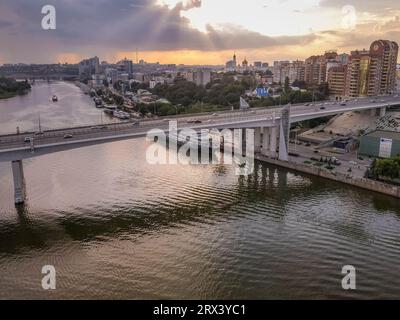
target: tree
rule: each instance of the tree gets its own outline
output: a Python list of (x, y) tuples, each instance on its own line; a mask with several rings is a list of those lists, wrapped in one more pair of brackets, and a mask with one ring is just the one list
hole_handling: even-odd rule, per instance
[(291, 90), (290, 85), (290, 81), (289, 77), (286, 77), (285, 79), (284, 88), (284, 92), (285, 94), (289, 94), (290, 90)]
[(30, 91), (31, 87), (27, 80), (19, 82), (14, 79), (10, 78), (0, 77), (0, 96), (9, 97), (15, 95), (20, 95), (26, 93), (29, 89)]
[(372, 165), (371, 172), (373, 177), (379, 179), (380, 177), (384, 177), (393, 179), (397, 179), (400, 178), (400, 156), (395, 157), (397, 158), (391, 159), (378, 159), (374, 161)]

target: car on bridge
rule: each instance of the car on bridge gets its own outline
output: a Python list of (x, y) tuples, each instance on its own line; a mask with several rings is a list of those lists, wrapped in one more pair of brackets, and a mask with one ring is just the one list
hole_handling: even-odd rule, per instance
[(63, 138), (66, 139), (70, 139), (74, 137), (70, 134), (65, 134)]
[(30, 143), (32, 139), (33, 141), (33, 138), (31, 137), (25, 137), (24, 140), (25, 143)]

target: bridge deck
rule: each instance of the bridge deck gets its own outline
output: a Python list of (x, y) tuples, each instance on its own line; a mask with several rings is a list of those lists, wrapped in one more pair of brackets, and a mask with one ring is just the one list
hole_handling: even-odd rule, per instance
[[(145, 136), (152, 129), (159, 129), (167, 131), (169, 127), (168, 120), (176, 120), (179, 129), (188, 128), (198, 129), (209, 128), (223, 129), (228, 128), (254, 128), (262, 126), (267, 127), (274, 126), (279, 119), (282, 108), (262, 108), (249, 111), (241, 111), (221, 112), (211, 115), (193, 115), (181, 117), (173, 117), (154, 120), (144, 120), (137, 123), (128, 122), (99, 126), (66, 128), (46, 131), (41, 135), (36, 135), (32, 132), (0, 136), (0, 161), (17, 160), (54, 152), (62, 151), (105, 142)], [(376, 98), (378, 102), (373, 102), (372, 98), (353, 101), (344, 106), (332, 102), (317, 106), (293, 105), (291, 112), (291, 122), (295, 122), (357, 110), (365, 110), (400, 105), (400, 98), (395, 96)], [(33, 138), (35, 153), (31, 153), (31, 144), (24, 141), (27, 136)], [(193, 120), (200, 120), (198, 124), (188, 123)], [(66, 139), (65, 135), (71, 135), (71, 138)]]

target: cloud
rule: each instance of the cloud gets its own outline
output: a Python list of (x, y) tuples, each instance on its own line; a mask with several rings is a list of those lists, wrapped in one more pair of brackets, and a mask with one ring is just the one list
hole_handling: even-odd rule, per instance
[[(192, 27), (189, 20), (181, 15), (182, 11), (198, 8), (202, 5), (202, 0), (192, 0), (184, 2), (180, 2), (173, 8), (163, 5), (157, 5), (157, 0), (121, 0), (117, 1), (99, 0), (53, 0), (52, 4), (56, 7), (57, 15), (57, 30), (51, 31), (45, 31), (41, 29), (41, 9), (49, 1), (14, 0), (0, 6), (0, 21), (4, 21), (0, 30), (0, 43), (8, 43), (4, 55), (12, 61), (18, 59), (29, 61), (44, 59), (44, 55), (51, 55), (56, 56), (61, 52), (76, 52), (80, 54), (106, 54), (112, 51), (134, 50), (138, 48), (142, 50), (203, 50), (207, 51), (264, 48), (272, 46), (281, 46), (297, 44), (305, 44), (314, 40), (314, 35), (298, 36), (271, 37), (237, 26), (207, 26), (207, 32), (202, 32)], [(5, 20), (7, 16), (3, 12), (13, 17), (12, 21)]]
[[(237, 24), (206, 25), (204, 32), (193, 27), (191, 21), (185, 16), (187, 11), (206, 6), (204, 1), (198, 0), (172, 1), (173, 5), (161, 5), (159, 0), (51, 0), (57, 11), (57, 30), (45, 31), (41, 29), (41, 7), (48, 4), (48, 0), (9, 0), (0, 2), (0, 37), (2, 62), (51, 62), (61, 58), (66, 59), (97, 55), (104, 59), (114, 59), (118, 52), (134, 52), (137, 48), (142, 52), (156, 52), (162, 61), (163, 52), (195, 52), (200, 59), (199, 51), (216, 57), (218, 52), (226, 53), (236, 50), (250, 58), (253, 51), (261, 60), (261, 53), (265, 51), (265, 56), (271, 58), (273, 53), (278, 60), (287, 57), (304, 59), (308, 55), (321, 53), (328, 49), (351, 50), (368, 47), (372, 41), (380, 38), (389, 39), (400, 42), (400, 19), (395, 16), (400, 15), (399, 0), (383, 0), (379, 1), (359, 0), (321, 0), (320, 4), (324, 10), (333, 6), (332, 12), (338, 13), (343, 5), (355, 5), (359, 16), (358, 22), (353, 31), (328, 26), (326, 31), (311, 31), (307, 34), (295, 36), (268, 36), (259, 32), (255, 32)], [(275, 0), (280, 4), (289, 2)], [(295, 15), (301, 17), (304, 12)], [(290, 11), (297, 9), (291, 6)], [(398, 10), (388, 10), (392, 7)], [(298, 27), (295, 22), (293, 28)]]
[(363, 12), (367, 12), (378, 13), (389, 10), (399, 8), (399, 0), (378, 0), (380, 1), (374, 0), (320, 0), (320, 6), (327, 7), (342, 8), (343, 6), (350, 5), (354, 6), (357, 11)]
[(395, 18), (392, 20), (386, 21), (379, 23), (364, 23), (356, 25), (355, 30), (328, 30), (316, 33), (317, 38), (316, 43), (320, 46), (324, 46), (325, 49), (334, 48), (339, 49), (339, 51), (348, 52), (358, 49), (369, 49), (371, 43), (378, 39), (386, 39), (400, 43), (400, 23), (399, 19)]
[(185, 11), (190, 10), (194, 8), (200, 8), (202, 4), (202, 0), (190, 0), (183, 4), (181, 2), (182, 6), (181, 10)]

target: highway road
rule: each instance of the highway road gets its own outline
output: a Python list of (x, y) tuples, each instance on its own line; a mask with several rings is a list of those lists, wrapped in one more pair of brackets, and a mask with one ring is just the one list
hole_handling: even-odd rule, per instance
[[(207, 128), (221, 128), (250, 127), (253, 123), (255, 128), (259, 123), (268, 122), (270, 127), (274, 120), (279, 120), (282, 107), (267, 108), (259, 108), (246, 111), (228, 111), (206, 114), (190, 115), (174, 117), (167, 117), (156, 119), (148, 119), (135, 122), (131, 121), (105, 125), (88, 127), (79, 127), (51, 130), (46, 131), (41, 134), (30, 132), (0, 136), (0, 153), (15, 149), (26, 148), (30, 148), (30, 142), (25, 139), (32, 138), (34, 147), (46, 146), (55, 144), (74, 143), (78, 143), (83, 140), (97, 139), (104, 140), (130, 135), (133, 137), (145, 136), (149, 130), (156, 128), (167, 131), (169, 127), (169, 120), (176, 120), (179, 129), (188, 128), (198, 129)], [(337, 114), (354, 110), (363, 110), (394, 105), (400, 105), (400, 96), (395, 95), (373, 98), (361, 98), (348, 101), (345, 106), (340, 103), (331, 101), (307, 105), (303, 104), (291, 105), (291, 122), (300, 121), (307, 118), (315, 118), (333, 114)]]

